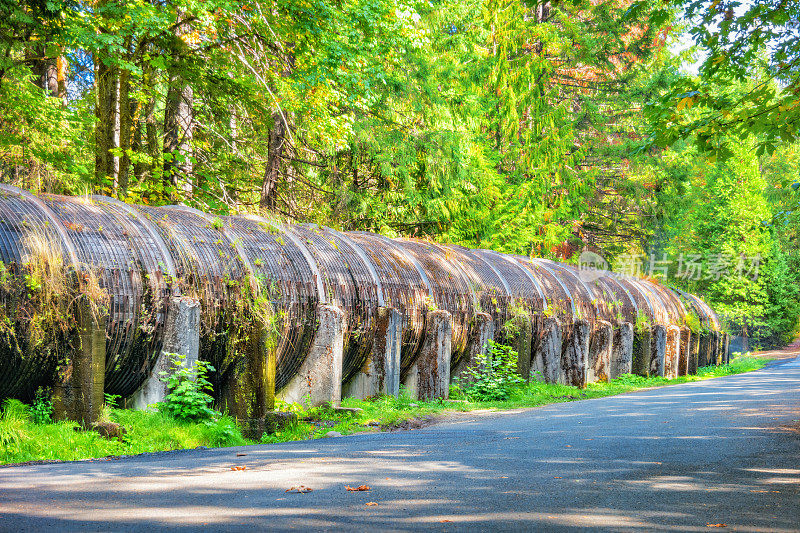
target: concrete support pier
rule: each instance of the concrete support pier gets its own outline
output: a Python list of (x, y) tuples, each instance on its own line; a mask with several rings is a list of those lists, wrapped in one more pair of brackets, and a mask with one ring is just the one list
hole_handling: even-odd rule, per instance
[(562, 361), (566, 378), (567, 384), (579, 387), (585, 387), (587, 382), (589, 358), (589, 349), (591, 330), (591, 326), (588, 321), (582, 319), (574, 320), (572, 334), (566, 350), (566, 356)]
[(77, 334), (70, 352), (69, 362), (59, 369), (56, 383), (53, 388), (53, 413), (56, 420), (72, 420), (78, 422), (84, 427), (88, 427), (99, 419), (104, 400), (104, 384), (106, 360), (106, 330), (107, 316), (96, 317), (92, 314), (90, 305), (85, 296), (82, 296), (77, 303)]
[(720, 336), (718, 331), (712, 331), (710, 340), (709, 344), (708, 365), (720, 365), (719, 352)]
[(731, 354), (730, 353), (730, 335), (727, 333), (722, 333), (722, 345), (723, 363), (726, 364), (730, 363)]
[(632, 373), (632, 362), (634, 341), (633, 324), (629, 322), (619, 322), (614, 330), (611, 357), (609, 379), (614, 379), (624, 374)]
[(401, 312), (395, 308), (379, 307), (377, 314), (376, 334), (370, 354), (359, 372), (343, 386), (343, 396), (363, 399), (383, 395), (398, 396), (399, 392), (400, 378), (402, 327), (403, 322)]
[(259, 322), (252, 322), (244, 349), (245, 354), (240, 354), (233, 369), (229, 371), (229, 377), (222, 390), (221, 410), (239, 420), (263, 419), (268, 413), (274, 409), (275, 401), (277, 346), (277, 337), (270, 327)]
[(336, 406), (341, 402), (344, 334), (346, 329), (344, 312), (337, 307), (329, 305), (319, 305), (318, 310), (318, 328), (307, 355), (296, 375), (278, 394), (278, 398), (289, 403), (300, 403), (308, 397), (312, 406), (328, 404)]
[(678, 326), (672, 325), (666, 328), (666, 345), (664, 363), (664, 377), (671, 379), (677, 378), (679, 370), (680, 344), (681, 332)]
[(685, 326), (680, 330), (680, 346), (678, 366), (678, 376), (684, 376), (689, 374), (689, 367), (690, 367), (692, 339), (691, 330)]
[(587, 383), (604, 381), (608, 381), (611, 364), (611, 357), (614, 332), (612, 324), (607, 321), (599, 321), (591, 338), (589, 353), (589, 359)]
[(665, 376), (666, 362), (667, 338), (667, 329), (665, 325), (657, 324), (652, 327), (651, 349), (650, 376)]
[(534, 364), (532, 366), (535, 371), (541, 364), (543, 378), (546, 383), (566, 383), (566, 376), (563, 371), (561, 362), (562, 350), (562, 328), (558, 319), (554, 317), (544, 317), (542, 321), (542, 330), (538, 340), (536, 352), (533, 357)]
[(427, 399), (441, 398), (446, 399), (449, 395), (452, 331), (452, 318), (449, 312), (442, 310), (429, 311), (426, 317), (425, 334), (422, 347), (416, 360), (408, 371), (404, 383), (413, 398), (422, 400)]
[(171, 354), (177, 354), (185, 356), (184, 365), (189, 368), (198, 360), (199, 352), (200, 323), (201, 307), (200, 303), (197, 299), (186, 297), (174, 297), (169, 300), (167, 309), (163, 343), (161, 351), (147, 379), (143, 384), (131, 397), (131, 404), (134, 409), (143, 410), (152, 409), (154, 405), (165, 400), (168, 391), (166, 383), (160, 380), (160, 372), (169, 372), (171, 365)]
[(511, 321), (513, 333), (509, 343), (518, 354), (517, 365), (518, 372), (524, 379), (528, 380), (530, 375), (532, 352), (532, 339), (533, 331), (532, 322), (530, 316), (526, 314), (515, 316)]
[(712, 343), (713, 339), (713, 332), (707, 331), (699, 335), (698, 364), (698, 368), (708, 366), (711, 364)]
[(646, 377), (650, 376), (650, 371), (652, 355), (652, 345), (653, 335), (651, 327), (639, 327), (634, 334), (632, 361), (632, 373), (637, 375)]
[(460, 383), (464, 383), (465, 378), (464, 371), (476, 363), (476, 359), (479, 354), (485, 354), (488, 348), (488, 341), (494, 339), (495, 329), (495, 325), (491, 316), (486, 313), (477, 313), (474, 317), (467, 348), (465, 353), (461, 358), (451, 369), (451, 379), (454, 380), (458, 379)]
[(688, 362), (688, 367), (687, 372), (689, 375), (693, 375), (697, 374), (699, 360), (700, 344), (701, 336), (695, 332), (691, 332), (689, 341)]

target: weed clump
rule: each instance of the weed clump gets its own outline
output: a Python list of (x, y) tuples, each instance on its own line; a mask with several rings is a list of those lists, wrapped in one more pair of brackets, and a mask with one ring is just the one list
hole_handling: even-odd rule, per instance
[(458, 381), (465, 396), (474, 401), (499, 401), (508, 399), (514, 387), (526, 381), (518, 374), (517, 365), (518, 353), (509, 346), (489, 340), (486, 354), (477, 354), (475, 362), (466, 369)]
[(167, 355), (170, 359), (170, 370), (161, 372), (159, 378), (162, 382), (166, 383), (169, 390), (164, 402), (159, 405), (159, 410), (181, 422), (204, 422), (219, 418), (220, 414), (212, 408), (213, 398), (210, 394), (212, 390), (212, 385), (207, 376), (214, 368), (209, 362), (199, 360), (188, 366), (185, 363), (186, 356), (172, 353)]

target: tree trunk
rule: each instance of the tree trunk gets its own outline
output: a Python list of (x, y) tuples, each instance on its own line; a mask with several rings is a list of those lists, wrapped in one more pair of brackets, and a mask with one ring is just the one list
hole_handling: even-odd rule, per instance
[(130, 97), (130, 71), (122, 70), (120, 74), (119, 88), (120, 92), (119, 103), (119, 119), (120, 131), (119, 144), (122, 154), (120, 159), (117, 191), (115, 191), (118, 195), (125, 196), (129, 187), (130, 157), (131, 142), (134, 132), (134, 114), (136, 110), (136, 101)]
[[(133, 131), (131, 145), (131, 150), (135, 153), (142, 155), (145, 149), (142, 128), (142, 124), (139, 115), (141, 110), (139, 105), (135, 114), (132, 127)], [(137, 183), (141, 183), (147, 178), (148, 172), (148, 167), (141, 157), (137, 157), (133, 165), (133, 170), (134, 178)]]
[[(164, 182), (167, 189), (171, 191), (174, 201), (180, 201), (191, 198), (193, 191), (193, 166), (191, 161), (192, 153), (193, 125), (193, 91), (177, 67), (173, 66), (169, 79), (165, 108), (164, 129)], [(175, 58), (188, 51), (186, 43), (180, 38), (191, 29), (187, 23), (180, 23), (175, 25), (174, 54)], [(183, 16), (182, 12), (177, 13), (178, 20)]]
[(36, 46), (31, 50), (26, 53), (26, 60), (31, 66), (31, 71), (34, 77), (34, 83), (39, 87), (47, 92), (49, 96), (66, 99), (66, 59), (60, 56), (54, 57), (46, 57), (46, 52), (44, 43)]
[(60, 55), (57, 59), (57, 74), (56, 78), (57, 94), (55, 95), (62, 99), (66, 105), (67, 93), (67, 67), (68, 65), (66, 57)]
[(160, 160), (161, 148), (158, 143), (157, 126), (155, 115), (156, 99), (155, 80), (152, 68), (148, 63), (144, 70), (143, 77), (143, 82), (148, 91), (149, 97), (145, 105), (144, 112), (145, 131), (146, 137), (147, 153), (150, 157), (150, 167), (148, 171), (151, 178), (156, 169)]
[(274, 111), (272, 115), (273, 126), (270, 130), (268, 140), (268, 158), (261, 190), (260, 207), (272, 210), (277, 207), (277, 186), (279, 178), (280, 165), (285, 145), (285, 138), (287, 126), (280, 112)]
[(173, 192), (173, 199), (178, 200), (191, 198), (192, 192), (192, 169), (191, 155), (193, 108), (193, 91), (180, 76), (171, 76), (170, 80), (165, 109), (164, 132), (164, 177)]
[(96, 67), (95, 72), (96, 92), (97, 96), (95, 112), (96, 119), (95, 140), (95, 177), (99, 186), (109, 179), (113, 185), (116, 179), (114, 157), (110, 151), (116, 147), (115, 140), (115, 132), (117, 121), (117, 74), (116, 69), (105, 64), (95, 56)]

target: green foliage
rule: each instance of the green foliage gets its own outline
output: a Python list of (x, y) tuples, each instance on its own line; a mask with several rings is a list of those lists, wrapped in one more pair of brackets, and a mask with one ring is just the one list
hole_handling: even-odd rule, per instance
[(249, 443), (242, 436), (235, 422), (232, 418), (225, 416), (217, 416), (214, 418), (203, 422), (204, 428), (202, 434), (209, 446), (217, 447), (240, 446)]
[(464, 371), (459, 384), (467, 398), (477, 401), (493, 401), (504, 400), (508, 398), (514, 386), (525, 381), (517, 372), (517, 364), (518, 354), (510, 346), (499, 344), (489, 339), (487, 352), (476, 356), (474, 363)]
[(53, 404), (51, 397), (51, 390), (40, 387), (36, 392), (35, 397), (30, 408), (30, 412), (31, 420), (36, 424), (46, 424), (52, 422)]
[[(581, 249), (598, 249), (611, 260), (626, 253), (655, 251), (700, 256), (709, 264), (717, 254), (760, 255), (764, 265), (758, 281), (735, 277), (667, 281), (698, 293), (717, 307), (736, 331), (772, 343), (784, 342), (797, 332), (800, 207), (799, 157), (796, 142), (798, 42), (791, 27), (798, 7), (778, 0), (758, 0), (736, 8), (715, 0), (526, 2), (521, 0), (444, 0), (432, 3), (413, 0), (287, 1), (177, 0), (165, 3), (113, 0), (92, 3), (24, 0), (0, 3), (0, 179), (40, 192), (108, 194), (128, 201), (158, 204), (180, 201), (221, 216), (256, 211), (347, 230), (373, 230), (389, 236), (417, 236), (516, 253), (568, 259)], [(241, 310), (274, 329), (273, 292), (267, 280), (252, 279), (242, 287)], [(672, 56), (669, 44), (683, 24), (708, 53), (697, 78), (681, 74), (683, 56)], [(24, 290), (42, 300), (46, 279), (28, 271)], [(55, 333), (43, 318), (31, 315), (34, 341)], [(3, 330), (15, 328), (9, 312), (0, 319)], [(179, 106), (177, 95), (192, 93), (191, 105)], [(222, 229), (222, 218), (214, 217), (209, 227)], [(235, 345), (244, 335), (229, 331)], [(192, 131), (175, 131), (190, 122)]]
[[(779, 0), (757, 0), (745, 3), (728, 3), (715, 0), (670, 0), (651, 12), (650, 24), (660, 24), (670, 18), (673, 10), (682, 11), (688, 24), (687, 29), (703, 53), (698, 76), (680, 78), (668, 92), (650, 107), (651, 119), (656, 126), (654, 140), (664, 145), (692, 137), (700, 149), (728, 157), (737, 139), (744, 140), (753, 135), (758, 136), (757, 156), (772, 151), (781, 143), (793, 143), (797, 138), (796, 123), (799, 111), (796, 94), (800, 81), (795, 64), (800, 56), (800, 43), (797, 38), (795, 27), (799, 11), (796, 3)], [(652, 2), (641, 0), (632, 3), (628, 13), (636, 17), (641, 10), (652, 7)], [(744, 82), (746, 90), (737, 90)]]
[(701, 333), (705, 329), (704, 325), (697, 314), (694, 310), (690, 310), (688, 314), (684, 318), (684, 324), (690, 329), (693, 334), (697, 334)]
[(177, 354), (167, 354), (170, 359), (170, 370), (160, 372), (159, 379), (167, 384), (169, 391), (163, 403), (159, 404), (159, 410), (183, 422), (198, 422), (209, 421), (219, 417), (218, 413), (211, 408), (213, 397), (208, 393), (212, 391), (212, 385), (208, 378), (208, 373), (214, 370), (213, 366), (205, 361), (196, 361), (190, 366), (186, 366), (185, 362), (186, 356)]
[(636, 322), (634, 328), (636, 332), (640, 332), (648, 330), (652, 325), (649, 318), (643, 311), (639, 310), (636, 317)]
[(221, 417), (213, 421), (198, 423), (186, 423), (177, 421), (169, 414), (157, 412), (133, 411), (109, 408), (109, 421), (121, 424), (127, 432), (123, 439), (106, 439), (94, 431), (77, 431), (78, 425), (72, 422), (63, 422), (44, 424), (34, 424), (27, 413), (28, 408), (18, 402), (13, 404), (0, 415), (0, 464), (36, 460), (76, 460), (124, 454), (135, 454), (180, 449), (189, 449), (201, 446), (238, 446), (252, 443), (244, 439), (233, 421), (228, 417)]
[[(297, 412), (299, 420), (274, 435), (264, 435), (262, 443), (271, 443), (322, 437), (331, 430), (347, 433), (411, 426), (450, 411), (466, 411), (491, 408), (503, 409), (540, 406), (551, 403), (602, 397), (638, 389), (717, 377), (755, 370), (764, 366), (768, 360), (744, 354), (733, 359), (729, 365), (700, 368), (697, 376), (684, 376), (671, 380), (659, 377), (642, 377), (628, 374), (606, 383), (591, 383), (585, 389), (536, 381), (511, 385), (506, 399), (484, 401), (464, 400), (446, 401), (436, 400), (430, 401), (412, 400), (407, 393), (398, 398), (383, 396), (366, 400), (347, 398), (342, 400), (342, 406), (361, 408), (361, 412), (354, 414), (338, 412), (328, 408), (305, 409), (297, 404), (279, 404), (278, 409)], [(127, 431), (124, 440), (106, 439), (93, 431), (76, 431), (77, 424), (70, 422), (43, 424), (32, 423), (29, 407), (16, 400), (7, 400), (0, 415), (0, 464), (36, 460), (75, 460), (123, 454), (131, 454), (208, 446), (238, 446), (252, 443), (242, 437), (233, 420), (224, 416), (200, 423), (180, 422), (168, 413), (124, 410), (109, 407), (109, 420), (121, 424)]]
[(110, 408), (116, 408), (118, 403), (122, 396), (116, 394), (104, 393), (104, 405)]
[(27, 425), (30, 420), (30, 414), (27, 407), (22, 402), (12, 399), (8, 399), (3, 402), (2, 409), (0, 416), (0, 460), (3, 459), (2, 455), (7, 455), (15, 453), (22, 449), (31, 438)]
[(711, 166), (690, 146), (667, 155), (684, 176), (681, 188), (663, 192), (665, 215), (660, 230), (665, 253), (674, 259), (694, 260), (699, 267), (693, 273), (679, 272), (678, 265), (670, 271), (670, 283), (683, 289), (701, 295), (719, 314), (732, 333), (747, 336), (759, 344), (774, 345), (789, 342), (795, 333), (800, 316), (797, 287), (798, 275), (790, 266), (791, 256), (783, 250), (792, 248), (785, 227), (768, 225), (775, 206), (768, 193), (770, 182), (786, 182), (777, 172), (765, 172), (762, 163), (753, 153), (754, 141), (741, 142), (732, 149), (732, 156)]

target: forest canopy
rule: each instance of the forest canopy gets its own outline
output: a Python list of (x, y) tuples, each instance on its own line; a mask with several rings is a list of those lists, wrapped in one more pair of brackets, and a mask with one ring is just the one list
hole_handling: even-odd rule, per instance
[[(729, 329), (765, 346), (790, 341), (798, 333), (798, 198), (800, 154), (796, 140), (800, 90), (797, 5), (783, 0), (749, 2), (698, 1), (340, 0), (0, 0), (0, 180), (34, 191), (74, 194), (94, 193), (152, 205), (180, 202), (219, 214), (256, 212), (348, 230), (368, 230), (575, 262), (583, 250), (596, 251), (616, 266), (701, 294), (721, 312)], [(675, 54), (675, 42), (692, 40), (697, 48)], [(686, 73), (696, 51), (700, 59), (697, 75)]]

